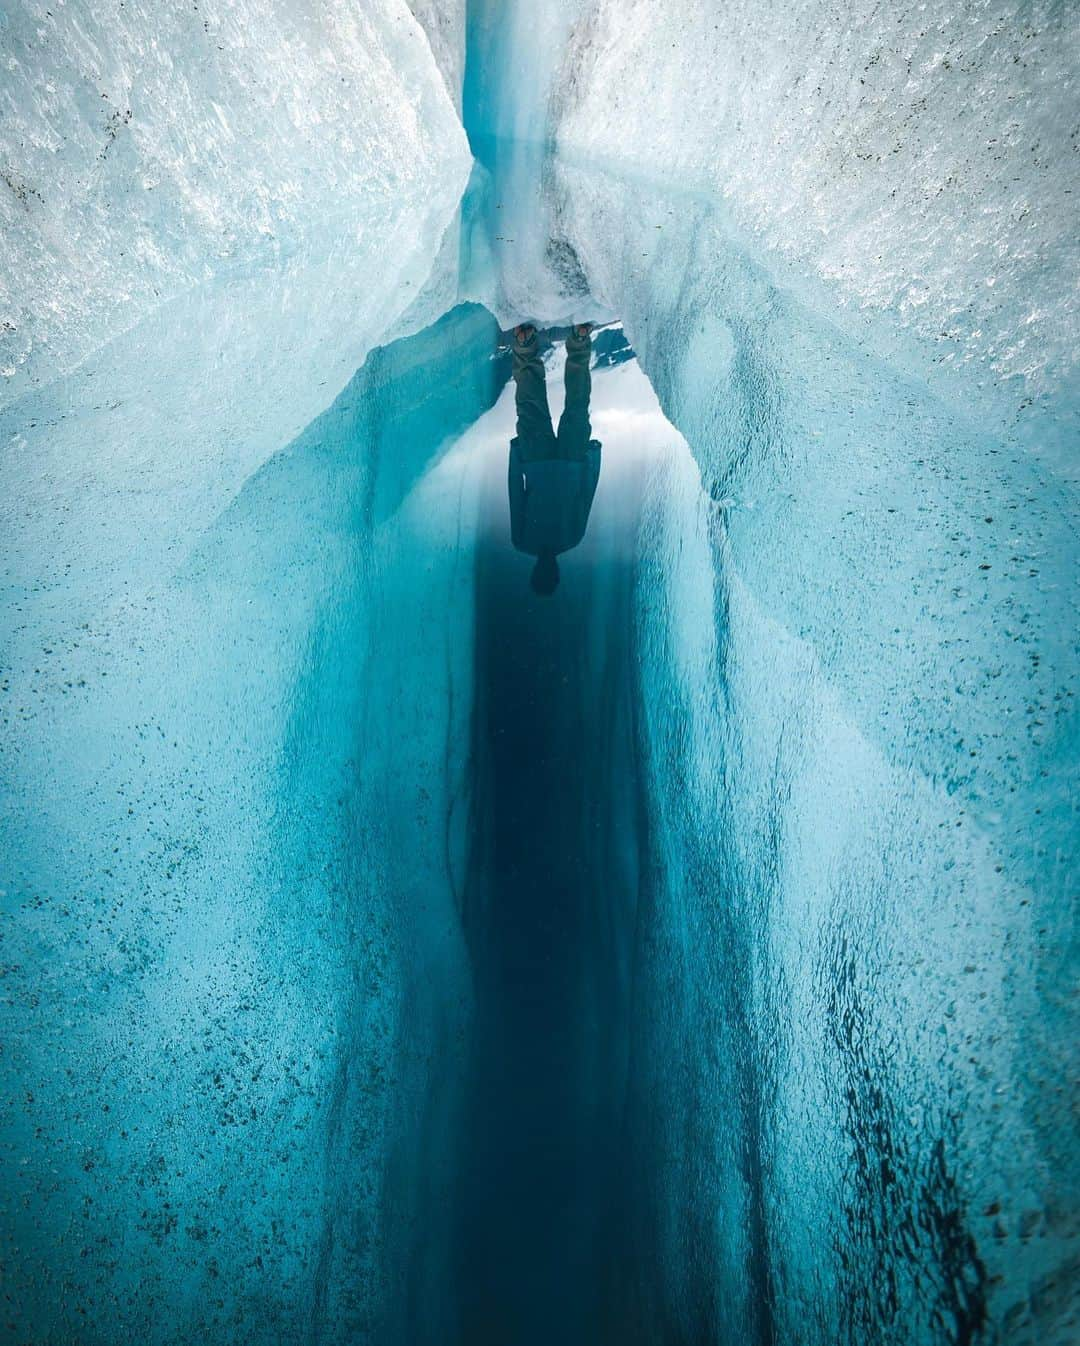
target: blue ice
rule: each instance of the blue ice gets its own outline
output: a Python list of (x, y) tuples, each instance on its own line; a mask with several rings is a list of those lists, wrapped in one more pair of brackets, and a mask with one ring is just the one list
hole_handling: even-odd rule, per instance
[[(1070, 1346), (1076, 1339), (1076, 522), (1068, 187), (1047, 88), (1064, 88), (1064, 7), (996, 20), (939, 3), (837, 26), (817, 0), (776, 12), (564, 1), (541, 8), (374, 1), (362, 21), (268, 1), (146, 33), (136, 17), (53, 16), (26, 0), (3, 26), (11, 162), (0, 195), (9, 261), (0, 425), (0, 898), (4, 917), (0, 1232), (6, 1332), (23, 1344), (510, 1346), (755, 1342), (755, 1346)], [(554, 433), (566, 404), (568, 331), (591, 322), (589, 437), (602, 447), (552, 594), (535, 591), (536, 548), (514, 546), (515, 325), (534, 323)], [(144, 70), (161, 107), (193, 104), (192, 120), (105, 114)], [(55, 193), (34, 197), (62, 89), (74, 91)], [(974, 117), (959, 76), (988, 91)], [(32, 299), (63, 285), (68, 309)], [(248, 49), (257, 8), (268, 41)]]

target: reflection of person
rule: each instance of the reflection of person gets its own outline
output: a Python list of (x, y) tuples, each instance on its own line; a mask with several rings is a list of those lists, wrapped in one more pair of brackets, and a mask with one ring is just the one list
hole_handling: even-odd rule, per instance
[(559, 583), (557, 555), (579, 544), (584, 535), (601, 467), (601, 444), (590, 438), (589, 404), (591, 391), (591, 325), (576, 326), (566, 339), (565, 408), (555, 433), (548, 404), (545, 372), (536, 331), (530, 324), (516, 328), (511, 362), (516, 386), (517, 434), (510, 444), (509, 489), (512, 543), (518, 550), (538, 557), (529, 582), (538, 594), (551, 595)]

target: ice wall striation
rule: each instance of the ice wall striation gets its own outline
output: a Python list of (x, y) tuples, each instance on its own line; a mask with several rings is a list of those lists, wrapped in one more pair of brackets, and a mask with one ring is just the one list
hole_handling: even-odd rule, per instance
[(471, 250), (462, 280), (509, 327), (525, 316), (553, 325), (612, 317), (592, 300), (586, 280), (554, 217), (550, 156), (552, 90), (557, 84), (579, 5), (576, 0), (540, 6), (501, 4), (496, 0), (472, 0), (468, 16), (468, 58), (462, 114), (477, 163), (472, 195), (477, 228), (471, 232)]
[(434, 26), (448, 79), (441, 78), (424, 32), (403, 0), (325, 7), (266, 0), (220, 0), (151, 15), (141, 6), (48, 5), (31, 0), (6, 6), (0, 32), (3, 72), (0, 78), (0, 398), (6, 401), (53, 377), (175, 295), (211, 277), (304, 256), (319, 258), (342, 241), (367, 258), (395, 254), (389, 263), (352, 278), (352, 299), (361, 313), (371, 305), (370, 286), (385, 299), (399, 287), (411, 252), (430, 250), (430, 233), (440, 233), (456, 203), (469, 160), (452, 98), (463, 26), (450, 10)]

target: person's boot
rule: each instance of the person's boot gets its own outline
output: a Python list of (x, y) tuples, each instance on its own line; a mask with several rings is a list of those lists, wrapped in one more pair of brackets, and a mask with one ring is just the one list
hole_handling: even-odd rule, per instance
[(574, 365), (582, 365), (590, 362), (592, 349), (591, 338), (592, 324), (588, 323), (574, 325), (567, 334), (565, 342), (568, 360)]
[(568, 354), (580, 357), (585, 353), (591, 350), (591, 339), (592, 323), (581, 323), (573, 326), (566, 336), (566, 347)]
[(514, 348), (520, 355), (530, 354), (536, 345), (537, 335), (536, 327), (528, 322), (517, 326), (514, 330)]

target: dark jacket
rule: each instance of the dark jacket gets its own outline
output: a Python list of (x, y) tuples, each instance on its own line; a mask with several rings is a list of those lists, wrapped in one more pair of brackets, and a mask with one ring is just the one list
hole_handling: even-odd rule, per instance
[(508, 485), (513, 547), (536, 557), (543, 552), (562, 553), (576, 546), (584, 536), (600, 472), (601, 443), (590, 439), (584, 457), (577, 458), (554, 457), (523, 461), (519, 438), (511, 440)]

